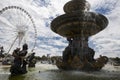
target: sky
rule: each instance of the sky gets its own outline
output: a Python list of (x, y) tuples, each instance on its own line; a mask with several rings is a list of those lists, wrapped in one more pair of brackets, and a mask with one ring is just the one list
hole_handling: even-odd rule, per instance
[[(51, 21), (58, 16), (64, 14), (63, 7), (69, 0), (0, 0), (0, 10), (5, 7), (10, 6), (18, 6), (26, 10), (31, 16), (36, 26), (37, 34), (37, 44), (35, 48), (36, 55), (42, 56), (43, 55), (50, 54), (55, 56), (58, 55), (62, 55), (62, 53), (64, 49), (67, 45), (67, 42), (65, 38), (51, 31), (50, 26)], [(119, 27), (120, 23), (120, 0), (87, 0), (91, 5), (90, 11), (93, 12), (99, 13), (104, 15), (108, 18), (109, 22), (108, 26), (103, 30), (97, 34), (89, 37), (89, 41), (88, 42), (90, 47), (95, 50), (96, 54), (95, 53), (95, 57), (99, 57), (99, 55), (104, 55), (110, 57), (120, 57), (120, 25)], [(24, 39), (28, 42), (30, 50), (31, 49), (34, 43), (34, 29), (30, 20), (28, 16), (19, 10), (17, 10), (11, 9), (13, 10), (8, 10), (1, 14), (0, 15), (0, 25), (1, 23), (0, 30), (0, 43), (1, 47), (3, 45), (7, 53), (8, 49), (9, 50), (11, 43), (15, 40), (18, 28), (18, 27), (14, 26), (20, 24), (27, 25), (26, 30), (28, 29), (28, 32), (26, 34)], [(13, 46), (10, 52), (11, 54), (13, 50), (16, 46)], [(17, 44), (17, 39), (16, 42), (15, 44)], [(20, 22), (22, 23), (17, 23)]]

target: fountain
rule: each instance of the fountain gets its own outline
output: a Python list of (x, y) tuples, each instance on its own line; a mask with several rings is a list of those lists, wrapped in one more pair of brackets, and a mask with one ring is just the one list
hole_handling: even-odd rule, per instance
[(95, 51), (92, 49), (88, 47), (88, 40), (89, 36), (91, 36), (99, 32), (105, 28), (108, 24), (108, 21), (106, 17), (100, 14), (92, 12), (89, 12), (90, 6), (90, 4), (85, 0), (72, 0), (65, 4), (64, 9), (65, 14), (61, 15), (54, 19), (51, 23), (51, 30), (60, 35), (66, 38), (69, 43), (68, 45), (63, 52), (63, 59), (56, 62), (56, 64), (59, 69), (68, 70), (77, 70), (88, 71), (92, 71), (101, 70), (102, 67), (107, 63), (108, 59), (106, 56), (101, 56), (100, 54), (100, 58), (96, 59), (94, 59), (94, 57)]

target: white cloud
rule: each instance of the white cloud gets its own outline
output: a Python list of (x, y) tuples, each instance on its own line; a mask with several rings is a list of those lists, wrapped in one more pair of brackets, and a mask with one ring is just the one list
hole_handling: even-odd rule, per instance
[[(44, 40), (38, 40), (37, 43), (38, 43), (36, 48), (35, 50), (38, 55), (48, 54), (50, 53), (54, 55), (60, 55), (64, 48), (67, 44), (65, 41), (65, 39), (61, 39), (64, 37), (61, 37), (50, 30), (50, 24), (51, 20), (54, 18), (59, 14), (59, 15), (64, 14), (63, 7), (66, 2), (71, 1), (69, 0), (46, 0), (51, 2), (49, 3), (51, 4), (45, 4), (48, 6), (39, 6), (38, 2), (34, 2), (34, 0), (1, 0), (0, 3), (0, 9), (2, 9), (4, 7), (13, 5), (15, 6), (19, 6), (23, 8), (29, 12), (35, 22), (36, 25), (38, 38), (41, 37), (46, 39)], [(107, 13), (105, 16), (107, 16), (108, 20), (109, 20), (109, 24), (106, 29), (105, 29), (99, 33), (91, 37), (89, 42), (91, 47), (96, 51), (96, 56), (101, 55), (99, 54), (110, 56), (118, 56), (120, 51), (119, 52), (120, 44), (120, 26), (119, 28), (120, 22), (120, 5), (119, 7), (120, 0), (92, 0), (88, 0), (91, 5), (91, 11), (94, 11), (95, 13), (95, 9), (101, 7), (105, 8), (109, 8), (111, 10), (108, 15)], [(13, 36), (14, 32), (7, 36), (4, 35), (0, 37), (1, 38), (5, 38), (0, 40), (0, 44), (5, 40), (6, 40)], [(57, 40), (53, 39), (55, 37), (59, 37), (61, 38)], [(54, 46), (63, 46), (63, 48), (60, 48), (60, 49)], [(29, 38), (29, 42), (31, 42), (34, 40), (31, 38)], [(8, 43), (9, 45), (11, 44), (6, 41), (5, 45), (6, 47)], [(8, 29), (11, 30), (11, 28), (9, 28), (5, 27), (4, 29)], [(30, 32), (33, 32), (33, 28), (32, 29), (31, 27)], [(53, 17), (52, 19), (48, 19), (52, 16)], [(47, 23), (49, 26), (46, 26), (46, 21)], [(37, 0), (35, 1), (39, 1), (41, 0)], [(4, 28), (0, 28), (1, 29), (3, 29)], [(113, 3), (115, 4), (110, 4)], [(0, 21), (1, 23), (1, 18)], [(2, 34), (1, 32), (0, 35)], [(55, 45), (50, 45), (53, 44)], [(117, 3), (115, 2), (117, 1)], [(102, 3), (102, 7), (101, 5)], [(15, 22), (14, 20), (13, 22)], [(12, 41), (11, 39), (10, 41)]]
[[(120, 27), (119, 28), (120, 22), (119, 24), (120, 20), (120, 16), (119, 18), (120, 12), (120, 6), (117, 4), (120, 4), (120, 1), (118, 0), (104, 0), (106, 1), (102, 0), (99, 0), (97, 3), (98, 7), (97, 5), (97, 8), (102, 6), (103, 8), (107, 8), (111, 10), (108, 14), (104, 15), (107, 16), (108, 20), (109, 20), (109, 24), (104, 30), (97, 34), (91, 37), (91, 41), (90, 41), (92, 45), (91, 46), (96, 52), (96, 56), (99, 56), (100, 54), (109, 56), (110, 57), (115, 57), (120, 56), (119, 53), (120, 55), (120, 46), (119, 48), (120, 44), (120, 39), (119, 35), (120, 37), (120, 31), (119, 33)], [(103, 4), (101, 6), (101, 3), (105, 3)], [(102, 2), (99, 2), (100, 1)]]

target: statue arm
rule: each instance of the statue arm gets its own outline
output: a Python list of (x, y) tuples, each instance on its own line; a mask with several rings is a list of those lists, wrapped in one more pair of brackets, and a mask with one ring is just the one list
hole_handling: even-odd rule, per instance
[(14, 52), (13, 51), (12, 56), (13, 56), (17, 58), (18, 57), (20, 57)]

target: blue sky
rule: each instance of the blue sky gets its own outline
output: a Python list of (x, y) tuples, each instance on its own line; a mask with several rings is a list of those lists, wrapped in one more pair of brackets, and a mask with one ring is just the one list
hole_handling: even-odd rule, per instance
[[(4, 7), (13, 5), (15, 6), (19, 6), (23, 8), (29, 12), (33, 19), (35, 23), (37, 30), (37, 45), (35, 49), (35, 52), (40, 56), (45, 54), (58, 55), (62, 55), (62, 52), (67, 44), (66, 39), (56, 34), (50, 30), (50, 23), (53, 19), (59, 15), (64, 14), (63, 7), (66, 2), (71, 1), (69, 0), (1, 0), (0, 3), (0, 9), (2, 9)], [(119, 3), (120, 5), (120, 0), (89, 0), (87, 1), (91, 4), (91, 8), (90, 11), (100, 13), (104, 15), (108, 18), (109, 22), (109, 25), (102, 31), (97, 34), (90, 37), (88, 42), (90, 47), (94, 49), (96, 52), (95, 58), (96, 57), (98, 57), (100, 55), (105, 55), (110, 57), (114, 57), (119, 56), (120, 58), (120, 25), (120, 8)], [(7, 50), (9, 48), (8, 45), (14, 40), (13, 35), (17, 34), (13, 32), (12, 31), (8, 24), (8, 27), (4, 27), (4, 26), (7, 26), (4, 23), (1, 29), (3, 30), (3, 26), (5, 31), (5, 28), (7, 32), (6, 35), (2, 36), (3, 34), (1, 31), (0, 35), (1, 35), (0, 39), (3, 38), (5, 39), (1, 40), (0, 41), (0, 45), (4, 45), (5, 45)], [(32, 26), (29, 27), (29, 32), (27, 41), (28, 41), (31, 46), (32, 44), (33, 38), (29, 37), (34, 35)], [(2, 14), (0, 18), (0, 22), (7, 22), (3, 19), (7, 16), (4, 14)], [(16, 22), (16, 20), (14, 20), (13, 23)], [(25, 21), (24, 19), (24, 22), (27, 22), (27, 20)], [(7, 40), (11, 41), (9, 42), (9, 44)], [(15, 27), (12, 28), (15, 29)], [(6, 13), (7, 15), (7, 12)], [(4, 41), (4, 44), (3, 43)]]

